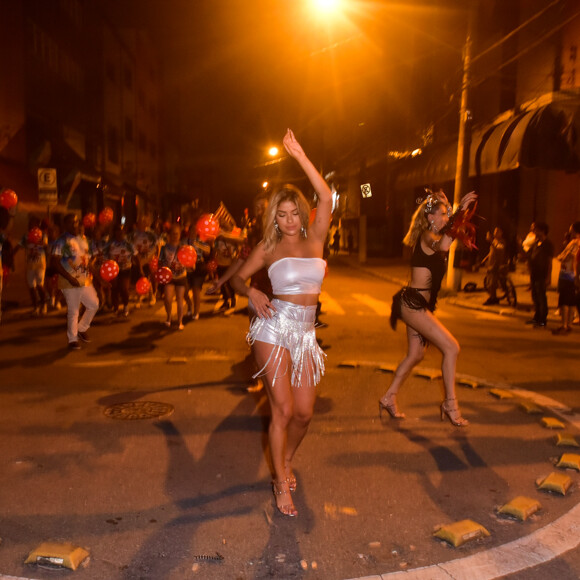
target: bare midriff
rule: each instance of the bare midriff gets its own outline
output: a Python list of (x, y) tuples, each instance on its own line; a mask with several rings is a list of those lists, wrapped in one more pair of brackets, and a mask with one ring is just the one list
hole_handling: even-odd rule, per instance
[(317, 305), (319, 294), (297, 294), (295, 295), (274, 295), (274, 298), (291, 303), (302, 306), (315, 306)]
[(413, 288), (418, 291), (422, 293), (428, 301), (430, 299), (431, 289), (431, 276), (429, 271), (427, 268), (419, 267), (413, 267), (411, 271), (411, 281), (409, 287)]

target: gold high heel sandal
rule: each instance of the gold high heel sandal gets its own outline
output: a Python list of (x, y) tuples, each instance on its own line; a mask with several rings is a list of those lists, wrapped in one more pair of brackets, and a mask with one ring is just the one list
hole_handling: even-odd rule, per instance
[(456, 398), (449, 398), (451, 399), (446, 399), (442, 402), (440, 407), (441, 415), (441, 421), (444, 421), (446, 415), (451, 424), (457, 427), (463, 427), (469, 425), (469, 421), (462, 417), (458, 407), (453, 408), (449, 408), (449, 406), (445, 403), (451, 401), (456, 401)]
[[(276, 506), (278, 510), (282, 515), (290, 517), (294, 517), (298, 515), (298, 513), (292, 501), (291, 496), (289, 503), (278, 505), (277, 500), (278, 496), (285, 495), (290, 496), (289, 484), (287, 480), (278, 481), (272, 480), (273, 491), (275, 498), (276, 502)], [(280, 489), (284, 486), (288, 486), (288, 489)]]
[(398, 419), (403, 419), (407, 416), (404, 413), (400, 412), (397, 406), (396, 402), (393, 397), (388, 397), (391, 402), (384, 404), (380, 398), (378, 402), (379, 406), (379, 418), (382, 419), (382, 412), (385, 411), (389, 414), (391, 418)]

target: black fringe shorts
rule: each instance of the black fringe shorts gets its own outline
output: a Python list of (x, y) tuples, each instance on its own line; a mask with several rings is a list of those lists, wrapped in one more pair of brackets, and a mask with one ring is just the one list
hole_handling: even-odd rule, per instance
[[(435, 304), (427, 301), (426, 299), (417, 288), (405, 286), (393, 296), (390, 320), (390, 324), (393, 330), (396, 330), (397, 321), (401, 318), (401, 313), (403, 304), (407, 307), (413, 310), (430, 310), (432, 313), (435, 309)], [(427, 345), (428, 341), (423, 336), (418, 333), (418, 334), (423, 345)]]

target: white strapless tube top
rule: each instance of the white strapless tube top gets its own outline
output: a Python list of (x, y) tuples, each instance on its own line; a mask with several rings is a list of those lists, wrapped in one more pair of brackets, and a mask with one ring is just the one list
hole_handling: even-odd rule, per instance
[(325, 274), (326, 264), (325, 260), (318, 258), (306, 258), (286, 257), (272, 263), (267, 271), (271, 282), (274, 295), (320, 294), (322, 282)]

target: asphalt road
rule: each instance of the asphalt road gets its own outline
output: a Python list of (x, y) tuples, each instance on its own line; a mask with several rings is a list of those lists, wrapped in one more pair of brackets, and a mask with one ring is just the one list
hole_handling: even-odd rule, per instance
[[(526, 327), (519, 318), (463, 308), (443, 299), (438, 314), (461, 344), (458, 394), (470, 427), (461, 430), (439, 420), (440, 380), (417, 375), (410, 379), (398, 399), (408, 418), (404, 421), (378, 420), (377, 400), (390, 383), (389, 369), (404, 355), (405, 335), (402, 327), (394, 334), (387, 325), (391, 297), (397, 286), (375, 276), (332, 263), (322, 298), (327, 326), (318, 333), (328, 357), (327, 372), (318, 390), (315, 419), (296, 459), (298, 519), (283, 518), (274, 509), (266, 458), (268, 407), (264, 394), (244, 392), (251, 363), (244, 338), (248, 318), (242, 313), (213, 316), (214, 301), (204, 301), (204, 315), (181, 333), (164, 329), (161, 305), (133, 312), (128, 320), (100, 314), (91, 330), (93, 341), (78, 352), (66, 351), (63, 315), (39, 319), (5, 319), (0, 329), (0, 388), (3, 420), (0, 426), (0, 539), (0, 574), (41, 580), (67, 574), (22, 563), (30, 551), (44, 541), (69, 541), (90, 551), (90, 560), (73, 574), (85, 580), (173, 579), (357, 578), (361, 577), (446, 578), (580, 578), (580, 557), (575, 547), (579, 517), (570, 523), (566, 518), (577, 513), (578, 472), (554, 468), (554, 462), (566, 449), (554, 445), (554, 432), (541, 425), (542, 416), (559, 417), (580, 442), (580, 395), (577, 360), (580, 330), (565, 338)], [(470, 518), (485, 527), (491, 535), (454, 548), (432, 536), (435, 527)], [(160, 402), (172, 406), (174, 412), (159, 419), (115, 420), (104, 413), (119, 403)], [(520, 494), (540, 501), (542, 509), (522, 523), (498, 516), (497, 508)], [(536, 481), (554, 471), (570, 476), (573, 485), (565, 496), (538, 491)], [(431, 348), (421, 366), (426, 375), (436, 374), (441, 356)], [(527, 413), (521, 406), (522, 398), (540, 403), (541, 415)], [(513, 395), (502, 400), (490, 393), (497, 386)]]

